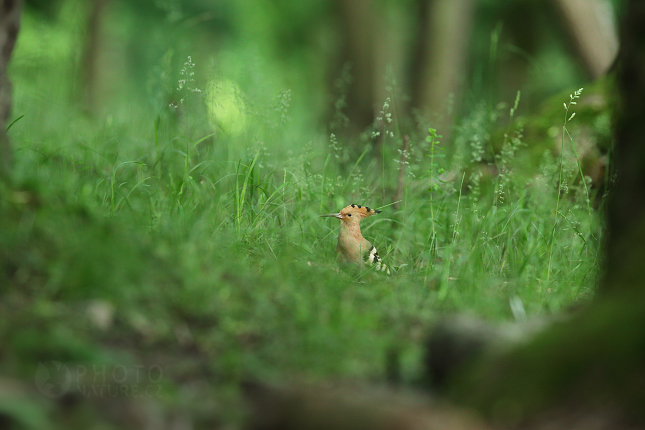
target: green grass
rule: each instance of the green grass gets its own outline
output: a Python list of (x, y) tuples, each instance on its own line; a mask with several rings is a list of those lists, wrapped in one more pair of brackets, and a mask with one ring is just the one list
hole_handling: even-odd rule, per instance
[[(405, 381), (412, 382), (419, 376), (423, 341), (432, 321), (446, 312), (469, 311), (494, 320), (512, 319), (509, 298), (519, 296), (530, 317), (555, 312), (592, 295), (599, 272), (600, 217), (587, 209), (587, 193), (574, 158), (545, 155), (538, 172), (525, 171), (510, 148), (503, 159), (492, 157), (472, 134), (487, 135), (487, 124), (466, 117), (457, 133), (455, 147), (445, 150), (435, 133), (422, 129), (412, 132), (404, 174), (403, 199), (394, 206), (402, 138), (396, 124), (384, 124), (383, 146), (354, 142), (309, 130), (294, 130), (270, 112), (257, 113), (247, 133), (234, 137), (210, 128), (198, 103), (181, 117), (168, 112), (155, 116), (124, 110), (102, 120), (89, 120), (71, 108), (61, 108), (59, 115), (18, 92), (15, 113), (26, 116), (11, 126), (15, 152), (14, 184), (3, 188), (0, 200), (0, 372), (24, 381), (31, 389), (38, 362), (57, 361), (71, 365), (156, 365), (163, 370), (164, 397), (153, 399), (169, 410), (189, 413), (204, 427), (214, 420), (235, 421), (239, 416), (237, 384), (246, 377), (272, 380), (331, 379), (385, 380), (387, 352), (398, 351)], [(363, 234), (373, 242), (394, 274), (388, 277), (365, 271), (355, 275), (336, 271), (334, 251), (338, 226), (336, 221), (317, 217), (353, 202), (384, 210), (363, 224)], [(51, 429), (66, 426), (44, 397), (34, 394), (18, 398), (19, 408), (0, 402), (0, 410), (29, 429), (51, 422)], [(95, 312), (97, 304), (111, 316), (103, 329)], [(521, 131), (516, 129), (509, 141), (521, 148)], [(75, 416), (84, 424), (97, 418), (84, 416), (77, 407)], [(487, 176), (494, 165), (502, 176)]]

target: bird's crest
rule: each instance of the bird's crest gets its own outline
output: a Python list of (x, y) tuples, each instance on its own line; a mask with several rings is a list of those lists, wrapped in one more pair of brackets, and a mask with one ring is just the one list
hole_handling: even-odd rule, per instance
[(339, 219), (347, 223), (354, 223), (370, 216), (381, 213), (381, 211), (369, 208), (370, 207), (352, 204), (342, 209), (339, 213), (320, 215), (322, 217), (334, 217)]
[(343, 215), (351, 214), (354, 215), (360, 215), (363, 219), (373, 215), (381, 213), (381, 211), (369, 208), (370, 207), (352, 204), (339, 211)]

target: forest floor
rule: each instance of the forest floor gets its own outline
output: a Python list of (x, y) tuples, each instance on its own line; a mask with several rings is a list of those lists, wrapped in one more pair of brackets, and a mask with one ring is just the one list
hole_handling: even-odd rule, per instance
[[(13, 182), (0, 192), (0, 374), (0, 421), (32, 429), (141, 427), (141, 423), (189, 422), (202, 429), (237, 422), (242, 418), (240, 383), (247, 380), (316, 382), (337, 380), (385, 383), (394, 367), (404, 384), (413, 385), (423, 378), (424, 341), (433, 322), (445, 314), (465, 311), (495, 322), (550, 315), (593, 296), (598, 276), (602, 221), (596, 208), (604, 199), (591, 184), (580, 180), (580, 165), (568, 139), (562, 153), (550, 146), (529, 169), (521, 126), (511, 122), (511, 108), (479, 109), (463, 119), (448, 148), (427, 124), (410, 129), (408, 147), (397, 123), (381, 118), (371, 132), (383, 134), (366, 142), (323, 133), (295, 132), (270, 113), (238, 133), (210, 129), (208, 124), (169, 112), (147, 121), (129, 112), (91, 120), (71, 110), (53, 116), (50, 109), (27, 104), (18, 94), (15, 112), (26, 114), (10, 128), (15, 153)], [(361, 229), (393, 272), (389, 277), (367, 270), (352, 274), (337, 270), (334, 253), (338, 221), (317, 215), (336, 211), (353, 202), (383, 211), (364, 222)], [(512, 125), (493, 156), (490, 140), (494, 114)]]

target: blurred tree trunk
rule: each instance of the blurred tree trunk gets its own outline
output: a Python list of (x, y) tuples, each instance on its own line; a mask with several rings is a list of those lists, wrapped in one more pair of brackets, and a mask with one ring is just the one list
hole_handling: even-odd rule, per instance
[(20, 26), (20, 17), (22, 5), (22, 0), (2, 0), (0, 4), (0, 178), (9, 178), (11, 166), (11, 145), (6, 131), (7, 123), (10, 118), (11, 112), (11, 83), (7, 74), (8, 65), (16, 42)]
[(82, 68), (81, 72), (82, 76), (80, 92), (85, 109), (91, 113), (96, 114), (98, 109), (100, 88), (100, 80), (99, 59), (101, 43), (101, 33), (102, 15), (109, 0), (93, 0), (88, 17), (86, 36), (86, 43), (82, 60)]
[(392, 117), (405, 122), (406, 114), (398, 109), (405, 110), (405, 105), (410, 104), (407, 96), (409, 92), (408, 87), (410, 82), (408, 77), (410, 56), (408, 45), (413, 31), (411, 21), (416, 15), (410, 13), (409, 6), (404, 2), (397, 2), (387, 1), (381, 6), (374, 36), (376, 40), (375, 57), (375, 86), (374, 90), (375, 96), (374, 116), (378, 116), (387, 98), (391, 99), (391, 109)]
[(608, 230), (605, 243), (606, 271), (602, 288), (604, 293), (615, 290), (632, 289), (642, 297), (645, 293), (645, 197), (645, 28), (645, 1), (631, 0), (628, 6), (621, 30), (621, 47), (618, 66), (618, 83), (622, 105), (617, 128), (615, 154), (615, 164), (619, 179), (613, 188), (608, 207), (607, 226)]
[(375, 34), (376, 30), (379, 4), (372, 0), (338, 0), (337, 5), (341, 19), (342, 46), (344, 47), (341, 63), (350, 65), (352, 81), (348, 88), (346, 114), (349, 120), (350, 134), (359, 134), (373, 122), (375, 101), (375, 48), (376, 39)]
[(605, 258), (605, 274), (598, 297), (588, 308), (566, 321), (557, 322), (529, 342), (506, 353), (486, 356), (451, 377), (448, 387), (452, 400), (472, 406), (505, 427), (564, 429), (581, 428), (610, 429), (645, 428), (645, 303), (645, 146), (643, 142), (645, 134), (645, 29), (645, 1), (629, 0), (621, 31), (621, 48), (618, 67), (619, 94), (623, 103), (617, 129), (616, 162), (619, 176), (608, 205), (608, 232), (604, 246)]
[(442, 112), (451, 93), (459, 100), (464, 81), (469, 41), (471, 37), (475, 3), (471, 0), (421, 0), (418, 4), (420, 26), (421, 30), (418, 38), (419, 44), (417, 48), (417, 60), (412, 72), (413, 99), (411, 104), (430, 114), (444, 114), (444, 120), (435, 126), (444, 134), (448, 132), (446, 127), (453, 123), (454, 116), (449, 112)]
[(565, 24), (564, 26), (574, 41), (577, 54), (592, 79), (596, 79), (604, 75), (614, 60), (618, 49), (618, 41), (613, 26), (613, 16), (608, 5), (599, 0), (553, 0)]
[(535, 56), (539, 48), (538, 34), (543, 30), (540, 25), (539, 18), (540, 9), (545, 6), (540, 2), (515, 1), (509, 4), (502, 13), (502, 20), (503, 26), (498, 27), (497, 37), (491, 35), (489, 65), (491, 72), (491, 78), (495, 92), (488, 93), (488, 100), (492, 107), (501, 101), (512, 105), (518, 90), (523, 91), (522, 97), (522, 105), (529, 105), (532, 101), (525, 89), (529, 80), (529, 75), (531, 64), (528, 58)]

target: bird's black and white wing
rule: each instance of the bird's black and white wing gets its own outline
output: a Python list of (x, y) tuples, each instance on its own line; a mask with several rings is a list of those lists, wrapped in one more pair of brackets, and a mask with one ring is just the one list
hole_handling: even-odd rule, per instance
[(383, 263), (375, 247), (372, 245), (366, 259), (366, 263), (369, 265), (373, 265), (377, 271), (381, 271), (386, 272), (389, 276), (390, 272), (388, 267)]

